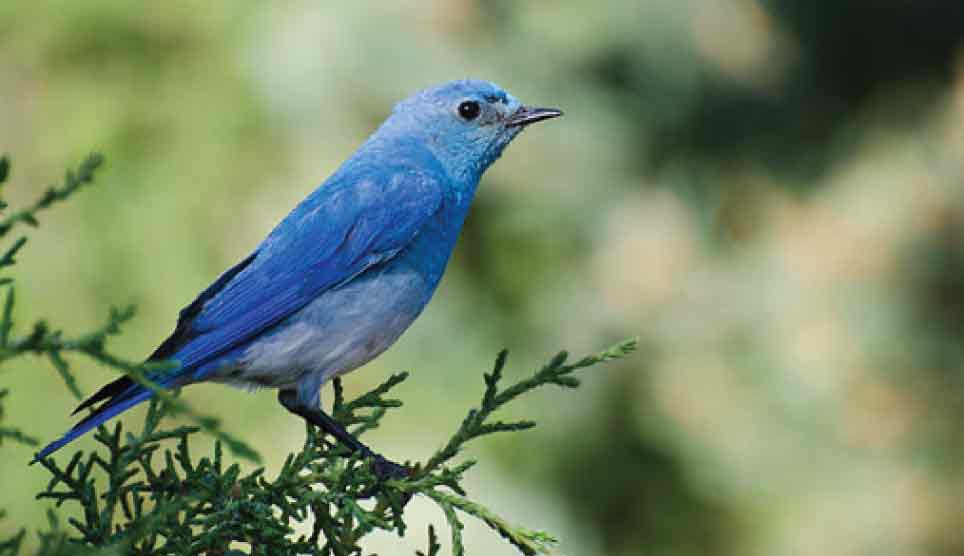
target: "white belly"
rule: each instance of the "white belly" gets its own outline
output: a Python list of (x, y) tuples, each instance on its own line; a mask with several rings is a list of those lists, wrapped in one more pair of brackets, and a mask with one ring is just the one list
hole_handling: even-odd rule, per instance
[(249, 388), (268, 387), (290, 388), (309, 380), (319, 386), (332, 377), (351, 371), (366, 363), (390, 347), (411, 324), (425, 306), (431, 293), (426, 281), (414, 271), (403, 268), (362, 276), (338, 289), (327, 292), (284, 321), (273, 331), (256, 341), (244, 351), (238, 364), (219, 373), (215, 380)]

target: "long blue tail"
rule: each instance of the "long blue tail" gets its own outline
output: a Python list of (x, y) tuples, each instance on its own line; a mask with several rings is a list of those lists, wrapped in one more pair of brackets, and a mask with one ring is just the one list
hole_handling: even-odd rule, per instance
[(49, 444), (36, 454), (31, 464), (43, 459), (75, 439), (97, 426), (138, 404), (149, 399), (154, 394), (151, 390), (137, 384), (124, 377), (106, 386), (100, 391), (82, 404), (78, 410), (88, 406), (97, 398), (111, 397), (108, 401), (92, 413), (79, 422), (59, 439)]

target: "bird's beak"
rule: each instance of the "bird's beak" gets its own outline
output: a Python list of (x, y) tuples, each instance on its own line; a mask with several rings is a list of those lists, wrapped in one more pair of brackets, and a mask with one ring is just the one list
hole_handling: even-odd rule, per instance
[(536, 122), (561, 116), (564, 115), (562, 111), (555, 108), (533, 107), (522, 106), (512, 114), (506, 118), (504, 123), (505, 127), (523, 127)]

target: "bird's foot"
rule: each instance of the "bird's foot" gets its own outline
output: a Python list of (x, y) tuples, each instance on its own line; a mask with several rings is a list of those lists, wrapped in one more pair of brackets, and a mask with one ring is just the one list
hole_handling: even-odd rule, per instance
[[(377, 479), (376, 483), (358, 495), (362, 498), (368, 498), (373, 496), (380, 490), (384, 492), (385, 483), (390, 480), (397, 479), (403, 479), (411, 477), (413, 470), (410, 468), (387, 459), (379, 454), (372, 454), (371, 457), (373, 471)], [(413, 494), (406, 492), (401, 492), (401, 506), (404, 507), (410, 500)]]
[(373, 471), (381, 483), (393, 479), (404, 479), (410, 477), (412, 473), (412, 469), (400, 464), (395, 463), (380, 455), (376, 454), (373, 457)]

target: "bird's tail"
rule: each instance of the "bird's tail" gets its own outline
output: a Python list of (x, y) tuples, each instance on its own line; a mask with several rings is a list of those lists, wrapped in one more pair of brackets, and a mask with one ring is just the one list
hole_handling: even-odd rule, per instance
[(153, 391), (138, 384), (129, 378), (125, 376), (110, 383), (82, 403), (74, 413), (91, 406), (96, 402), (106, 399), (107, 401), (78, 423), (59, 439), (49, 444), (37, 453), (31, 463), (35, 463), (51, 454), (75, 439), (97, 426), (138, 404), (148, 399), (153, 395)]

